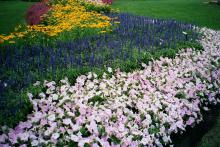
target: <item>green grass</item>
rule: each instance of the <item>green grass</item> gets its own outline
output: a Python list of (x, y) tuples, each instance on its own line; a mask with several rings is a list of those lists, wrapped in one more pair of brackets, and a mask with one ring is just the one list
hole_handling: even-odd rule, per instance
[(220, 145), (220, 110), (218, 110), (218, 115), (217, 120), (213, 127), (204, 135), (201, 141), (198, 145), (198, 147), (219, 147)]
[(13, 29), (19, 24), (25, 23), (25, 13), (28, 7), (33, 4), (32, 2), (14, 1), (0, 1), (0, 34), (7, 34), (15, 30)]
[(211, 28), (220, 30), (220, 6), (215, 4), (204, 4), (209, 0), (115, 0), (113, 4), (113, 8), (118, 8), (121, 12), (125, 12), (134, 13), (134, 14), (146, 16), (158, 18), (169, 18), (192, 23), (196, 24), (200, 26), (205, 26)]

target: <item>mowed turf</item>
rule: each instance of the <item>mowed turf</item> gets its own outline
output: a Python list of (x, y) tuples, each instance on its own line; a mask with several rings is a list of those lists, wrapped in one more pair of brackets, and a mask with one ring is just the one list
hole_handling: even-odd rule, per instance
[[(214, 125), (203, 137), (200, 142), (199, 144), (198, 142), (198, 147), (219, 147), (220, 145), (220, 110), (218, 110), (217, 117), (216, 121)], [(220, 106), (219, 104), (218, 107)]]
[(14, 31), (15, 26), (16, 26), (20, 24), (25, 23), (25, 16), (26, 10), (34, 3), (29, 2), (17, 1), (0, 1), (0, 34), (7, 34), (13, 31)]
[(133, 13), (138, 15), (142, 15), (150, 17), (161, 18), (167, 18), (179, 20), (181, 21), (193, 23), (200, 26), (205, 26), (211, 28), (220, 30), (220, 5), (214, 4), (210, 4), (204, 3), (210, 0), (115, 0), (113, 4), (114, 9), (115, 8), (119, 8), (120, 12), (126, 12)]

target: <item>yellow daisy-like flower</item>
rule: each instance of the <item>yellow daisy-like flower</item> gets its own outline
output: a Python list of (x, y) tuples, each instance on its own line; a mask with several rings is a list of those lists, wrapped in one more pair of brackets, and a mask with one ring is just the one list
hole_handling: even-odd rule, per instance
[[(65, 2), (62, 0), (53, 5), (52, 3), (49, 13), (42, 16), (42, 18), (45, 22), (45, 23), (37, 25), (29, 26), (27, 26), (25, 31), (21, 32), (17, 32), (11, 33), (12, 34), (6, 36), (2, 35), (0, 37), (4, 40), (12, 41), (11, 40), (11, 39), (16, 38), (21, 38), (27, 35), (31, 37), (37, 36), (38, 33), (42, 33), (51, 37), (56, 36), (63, 32), (67, 32), (72, 30), (75, 29), (81, 28), (82, 30), (85, 29), (105, 29), (109, 28), (112, 24), (110, 23), (111, 19), (110, 17), (104, 15), (94, 11), (87, 11), (85, 7), (86, 6), (81, 5), (80, 1), (78, 0), (65, 0)], [(18, 30), (22, 27), (20, 26), (19, 26), (14, 29)], [(100, 32), (104, 33), (107, 31), (102, 31)]]

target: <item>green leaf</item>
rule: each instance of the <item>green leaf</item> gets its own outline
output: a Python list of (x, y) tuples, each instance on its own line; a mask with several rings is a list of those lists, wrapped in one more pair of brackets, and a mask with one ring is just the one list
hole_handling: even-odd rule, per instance
[(111, 143), (118, 144), (120, 144), (121, 140), (116, 137), (115, 135), (111, 135), (111, 137), (107, 140)]
[(85, 126), (84, 126), (80, 129), (80, 133), (81, 132), (83, 137), (89, 137), (91, 134)]
[(180, 99), (185, 99), (186, 97), (186, 96), (185, 92), (181, 91), (182, 92), (179, 92), (174, 96)]

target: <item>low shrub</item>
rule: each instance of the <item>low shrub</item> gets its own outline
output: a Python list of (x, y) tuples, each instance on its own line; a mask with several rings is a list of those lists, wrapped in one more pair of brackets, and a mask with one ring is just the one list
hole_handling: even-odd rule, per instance
[(103, 3), (108, 4), (112, 4), (113, 2), (113, 0), (102, 0)]
[(41, 23), (43, 18), (42, 16), (48, 12), (50, 8), (45, 2), (39, 2), (33, 5), (27, 10), (26, 17), (26, 21), (28, 24), (29, 25), (36, 25), (40, 24), (40, 21)]

